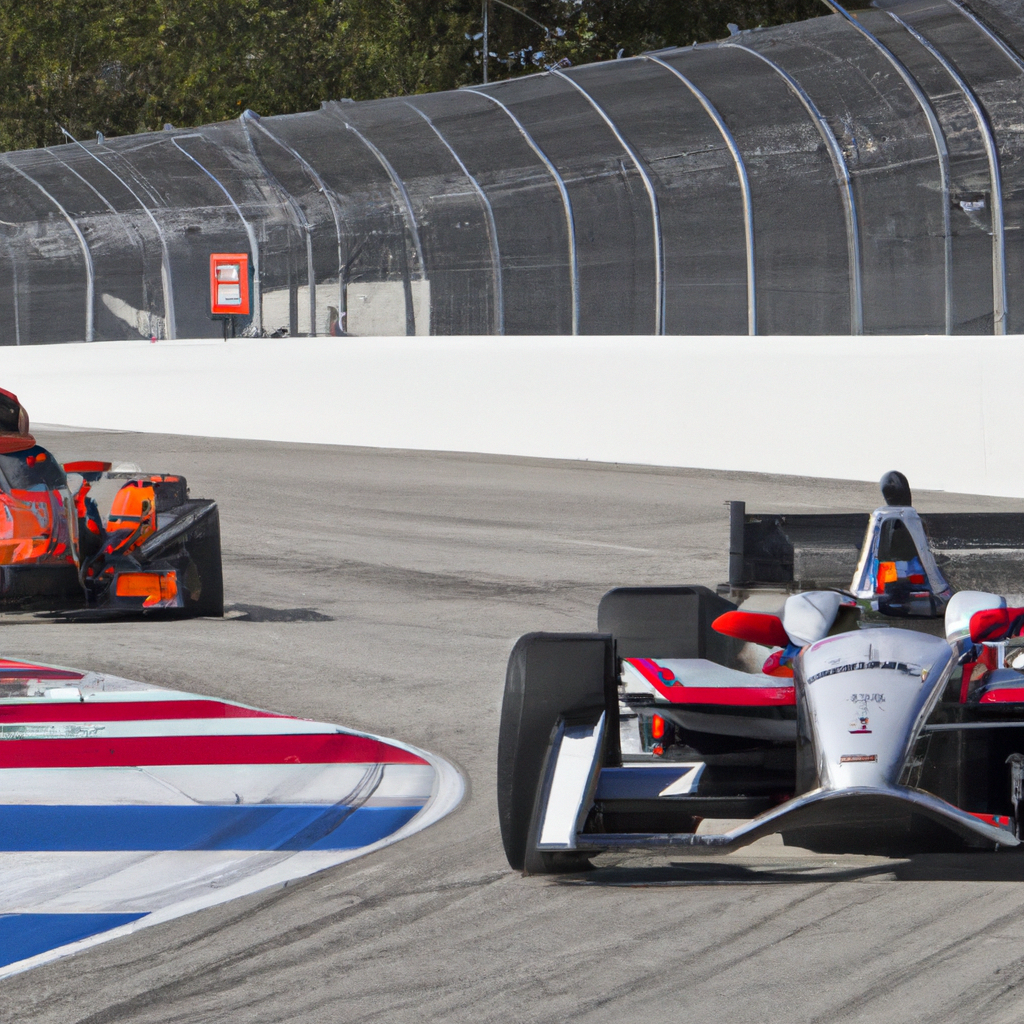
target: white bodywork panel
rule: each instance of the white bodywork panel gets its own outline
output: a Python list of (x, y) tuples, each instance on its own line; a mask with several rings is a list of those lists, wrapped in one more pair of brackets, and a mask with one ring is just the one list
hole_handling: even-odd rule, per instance
[(599, 757), (605, 729), (605, 714), (593, 725), (562, 725), (552, 755), (554, 766), (548, 787), (539, 830), (538, 849), (575, 850), (577, 833), (582, 827), (584, 818), (589, 809), (591, 795), (599, 768)]

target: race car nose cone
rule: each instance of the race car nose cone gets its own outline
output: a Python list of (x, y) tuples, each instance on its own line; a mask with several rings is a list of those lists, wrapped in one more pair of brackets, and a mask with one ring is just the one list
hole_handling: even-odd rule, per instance
[(820, 785), (823, 789), (838, 790), (863, 786), (883, 788), (897, 784), (912, 740), (925, 713), (945, 683), (952, 652), (947, 642), (929, 634), (890, 628), (874, 628), (827, 637), (805, 650), (795, 666), (799, 699), (806, 707)]

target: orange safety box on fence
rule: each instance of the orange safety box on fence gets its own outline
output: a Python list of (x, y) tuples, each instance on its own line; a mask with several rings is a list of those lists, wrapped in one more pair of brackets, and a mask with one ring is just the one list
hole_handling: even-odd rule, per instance
[(248, 263), (248, 255), (235, 253), (211, 253), (210, 263), (211, 313), (216, 314), (250, 315)]

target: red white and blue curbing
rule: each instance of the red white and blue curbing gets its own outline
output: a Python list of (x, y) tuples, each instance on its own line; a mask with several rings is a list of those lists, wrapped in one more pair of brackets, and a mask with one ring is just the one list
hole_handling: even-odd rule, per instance
[(458, 771), (443, 759), (400, 742), (227, 702), (99, 674), (0, 660), (0, 978), (132, 931), (320, 871), (394, 842), (432, 824), (457, 806), (465, 789)]

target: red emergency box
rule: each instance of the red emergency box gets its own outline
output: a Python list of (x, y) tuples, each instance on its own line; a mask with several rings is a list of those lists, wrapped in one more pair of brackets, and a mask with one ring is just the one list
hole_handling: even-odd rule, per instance
[(211, 313), (217, 315), (232, 314), (250, 316), (250, 303), (248, 261), (248, 255), (236, 253), (215, 253), (210, 256)]

